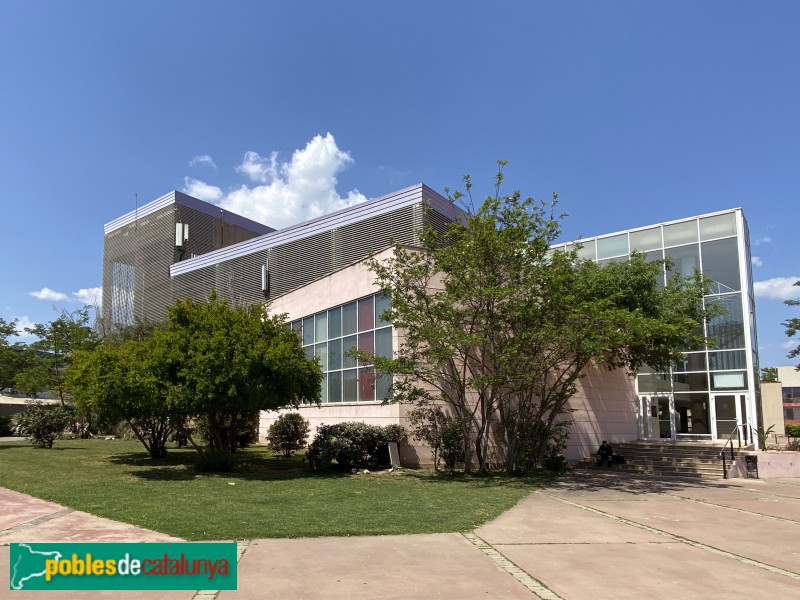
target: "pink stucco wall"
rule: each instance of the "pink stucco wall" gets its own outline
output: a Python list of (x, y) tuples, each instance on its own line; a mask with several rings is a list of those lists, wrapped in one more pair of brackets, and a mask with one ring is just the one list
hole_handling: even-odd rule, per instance
[(586, 371), (578, 386), (578, 393), (569, 401), (573, 422), (567, 447), (564, 454), (567, 459), (573, 461), (595, 454), (602, 440), (606, 440), (612, 443), (638, 439), (637, 399), (633, 377), (628, 376), (624, 370), (609, 371), (600, 367), (592, 367)]
[[(749, 451), (745, 453), (758, 456), (758, 474), (759, 478), (787, 477), (800, 477), (800, 452), (777, 452)], [(745, 456), (741, 454), (736, 457), (736, 462), (729, 472), (729, 477), (747, 477), (746, 464)]]

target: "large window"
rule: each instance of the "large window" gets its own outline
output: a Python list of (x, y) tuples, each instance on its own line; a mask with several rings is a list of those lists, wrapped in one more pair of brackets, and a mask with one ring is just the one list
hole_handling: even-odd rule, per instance
[(375, 294), (292, 322), (291, 326), (298, 334), (308, 357), (318, 356), (324, 374), (321, 398), (322, 403), (328, 404), (383, 401), (389, 398), (390, 377), (376, 373), (370, 362), (359, 360), (350, 353), (354, 348), (379, 356), (392, 357), (392, 325), (381, 317), (390, 305), (389, 297)]

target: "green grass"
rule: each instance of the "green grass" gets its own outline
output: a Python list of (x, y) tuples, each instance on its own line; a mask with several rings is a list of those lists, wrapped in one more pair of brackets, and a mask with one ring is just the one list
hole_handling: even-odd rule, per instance
[(313, 473), (297, 458), (285, 459), (258, 446), (240, 453), (244, 464), (238, 472), (227, 474), (202, 474), (192, 468), (196, 451), (171, 449), (166, 459), (151, 461), (137, 441), (95, 440), (58, 440), (52, 450), (34, 448), (24, 441), (0, 443), (0, 485), (79, 510), (191, 540), (238, 539), (454, 532), (471, 530), (507, 510), (543, 482), (544, 478), (474, 477), (438, 475), (429, 471), (378, 472), (369, 474)]

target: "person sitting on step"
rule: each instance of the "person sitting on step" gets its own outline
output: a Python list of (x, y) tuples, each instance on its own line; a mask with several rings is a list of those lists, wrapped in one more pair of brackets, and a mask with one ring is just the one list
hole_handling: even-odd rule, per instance
[(609, 469), (612, 464), (613, 450), (610, 444), (605, 440), (603, 440), (601, 445), (598, 450), (597, 455), (597, 466), (602, 466), (604, 461)]

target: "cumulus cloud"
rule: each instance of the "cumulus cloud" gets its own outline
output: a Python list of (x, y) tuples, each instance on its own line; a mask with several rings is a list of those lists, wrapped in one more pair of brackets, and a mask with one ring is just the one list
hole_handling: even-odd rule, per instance
[(79, 302), (96, 307), (100, 307), (102, 304), (102, 287), (94, 287), (92, 288), (84, 288), (72, 293), (74, 299)]
[(222, 191), (219, 187), (211, 185), (199, 180), (188, 177), (184, 177), (184, 193), (199, 199), (209, 202), (215, 203), (221, 199), (223, 195)]
[(780, 300), (795, 299), (800, 297), (800, 286), (793, 285), (800, 279), (797, 275), (789, 277), (782, 277), (774, 278), (762, 281), (757, 281), (753, 284), (756, 297)]
[(26, 315), (13, 317), (16, 319), (16, 331), (18, 335), (23, 336), (28, 335), (24, 328), (29, 328), (33, 327), (35, 323)]
[(270, 183), (278, 178), (279, 165), (277, 159), (278, 153), (274, 150), (269, 157), (261, 157), (257, 152), (249, 151), (245, 153), (242, 164), (236, 167), (236, 171), (245, 174), (253, 181), (261, 183)]
[(761, 267), (763, 264), (763, 262), (761, 258), (757, 256), (752, 256), (751, 259), (752, 264), (757, 267)]
[(34, 297), (41, 300), (46, 300), (55, 302), (62, 301), (69, 301), (69, 296), (61, 292), (58, 292), (47, 287), (43, 287), (41, 290), (30, 292), (29, 294)]
[(217, 170), (217, 165), (213, 159), (210, 155), (204, 154), (206, 155), (199, 155), (192, 158), (188, 163), (190, 167), (201, 166), (207, 166), (211, 168)]
[(214, 203), (225, 209), (276, 228), (281, 228), (360, 203), (368, 199), (355, 188), (342, 195), (336, 190), (337, 174), (354, 161), (349, 153), (338, 148), (334, 136), (328, 133), (324, 136), (318, 135), (308, 142), (304, 148), (296, 150), (289, 161), (282, 162), (275, 151), (264, 157), (253, 151), (247, 151), (236, 171), (245, 175), (257, 185), (243, 185), (224, 194), (218, 187), (186, 177), (186, 193)]
[(781, 347), (786, 350), (793, 350), (798, 345), (798, 341), (794, 339), (793, 339), (785, 341), (781, 345)]

